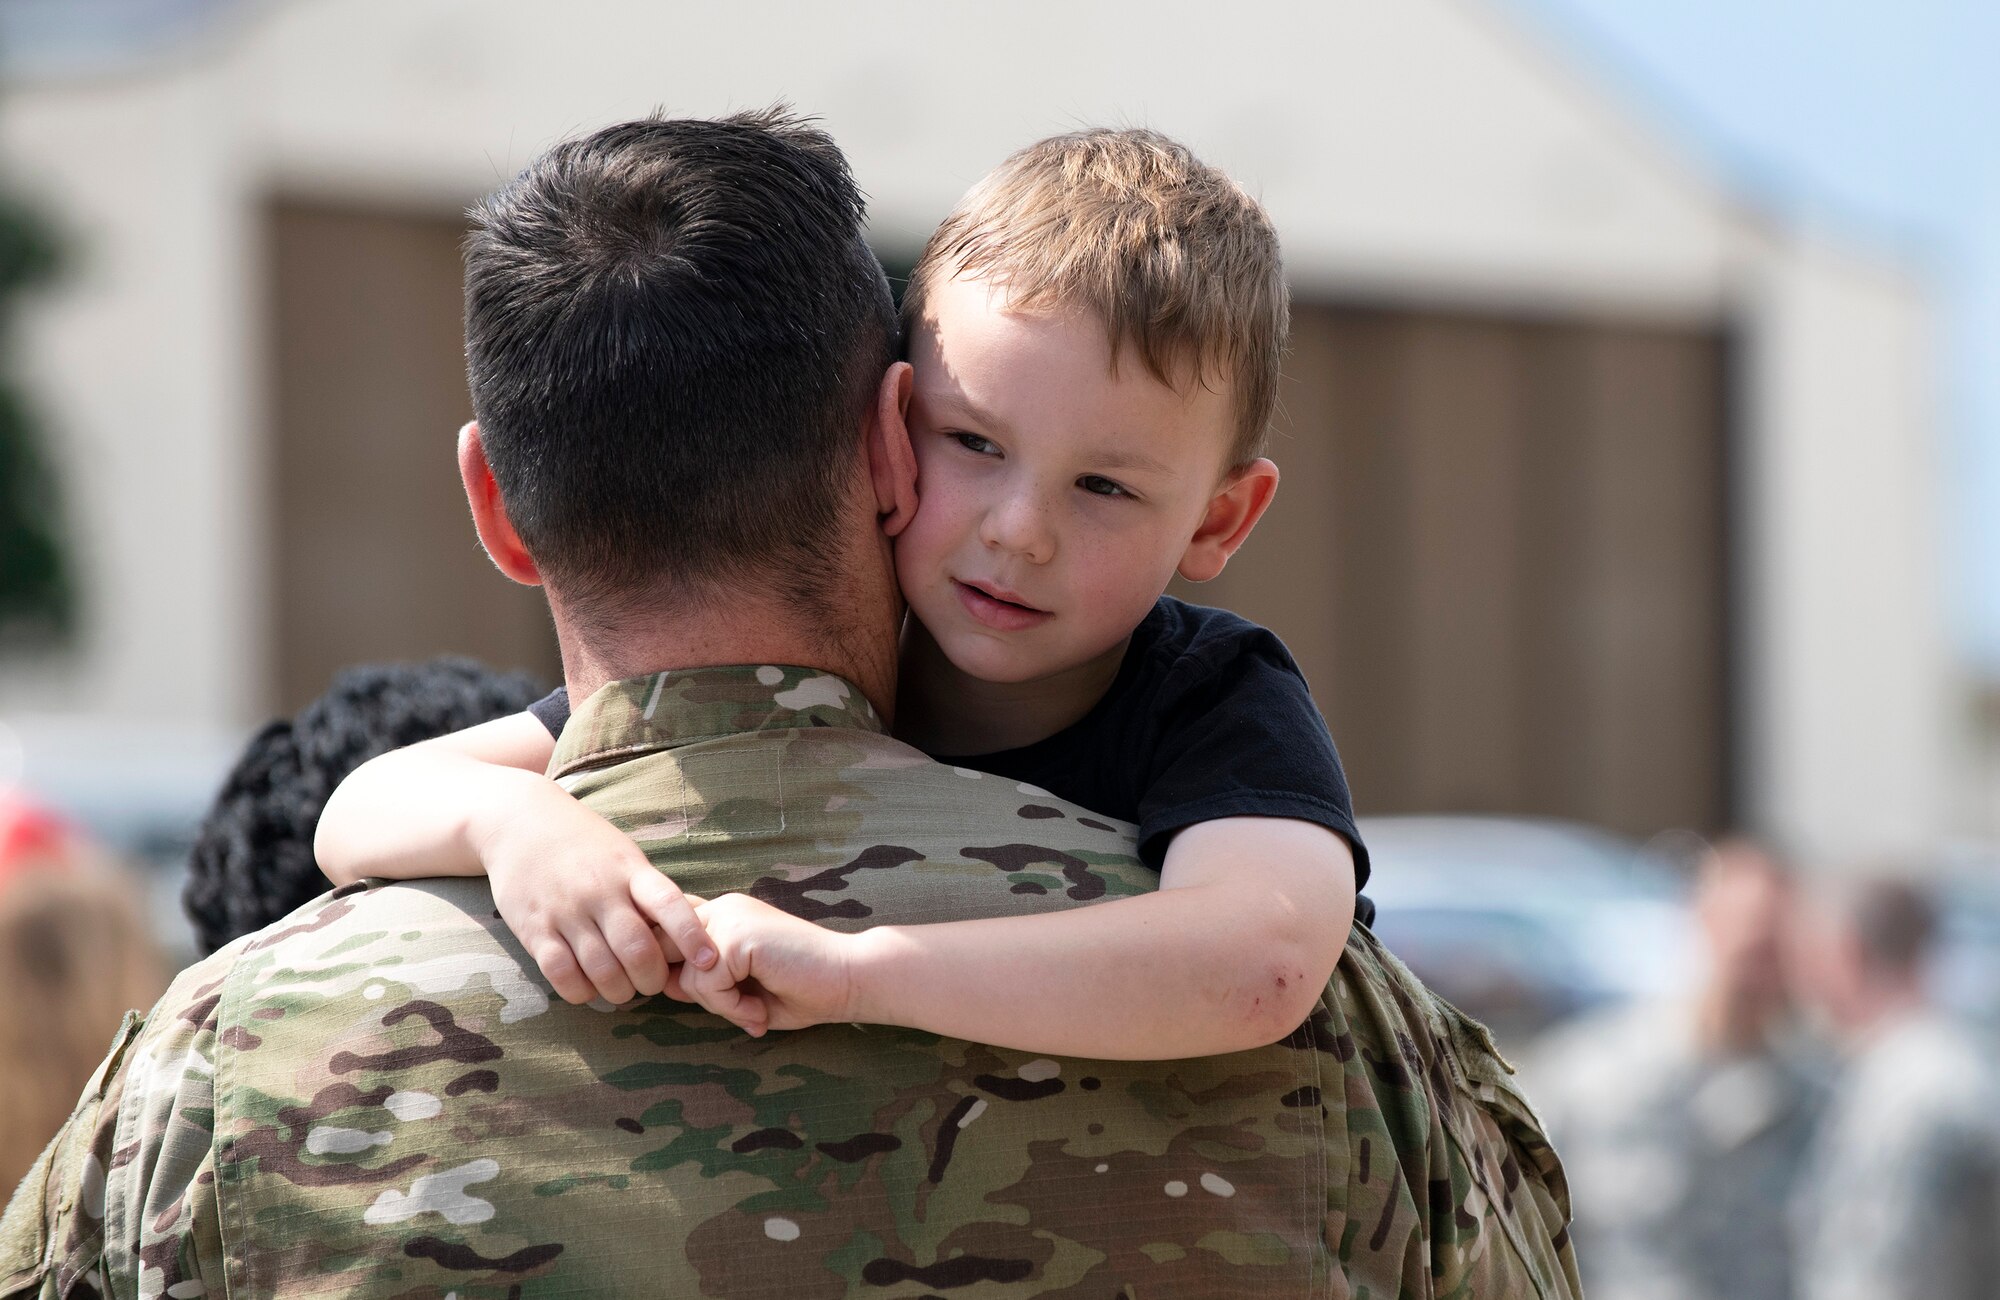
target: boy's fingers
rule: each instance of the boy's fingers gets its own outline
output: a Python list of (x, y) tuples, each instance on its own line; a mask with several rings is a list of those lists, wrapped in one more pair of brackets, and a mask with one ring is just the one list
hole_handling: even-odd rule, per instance
[(559, 996), (569, 1003), (580, 1005), (589, 1002), (596, 994), (576, 961), (568, 944), (559, 937), (552, 936), (537, 945), (532, 952), (539, 967)]
[(661, 992), (666, 981), (667, 963), (658, 940), (643, 916), (637, 911), (620, 906), (599, 918), (600, 929), (636, 993), (649, 996)]
[(617, 958), (593, 925), (589, 927), (588, 933), (570, 933), (566, 935), (584, 973), (599, 995), (615, 1006), (631, 1000), (636, 994)]
[(683, 973), (689, 969), (681, 964), (675, 964), (669, 967), (669, 974), (663, 991), (664, 995), (678, 1001), (699, 1004), (699, 999), (696, 993), (683, 981)]
[(658, 872), (650, 870), (634, 880), (632, 893), (635, 900), (660, 928), (674, 948), (674, 956), (705, 970), (716, 962), (716, 951), (695, 909), (694, 902), (669, 880)]
[(687, 964), (682, 967), (684, 986), (706, 1002), (713, 1000), (719, 1002), (730, 999), (737, 987), (737, 981), (727, 968), (726, 963), (720, 963), (704, 971)]
[(684, 966), (681, 973), (684, 986), (705, 1009), (730, 1021), (754, 1035), (761, 1035), (768, 1016), (761, 997), (749, 991), (720, 969), (690, 972)]
[(744, 992), (739, 1007), (741, 1015), (737, 1022), (754, 1036), (761, 1037), (768, 1029), (771, 1013), (766, 997), (762, 992)]
[(762, 1036), (768, 1016), (758, 995), (743, 992), (740, 985), (732, 985), (717, 995), (708, 1009), (737, 1025), (753, 1036)]

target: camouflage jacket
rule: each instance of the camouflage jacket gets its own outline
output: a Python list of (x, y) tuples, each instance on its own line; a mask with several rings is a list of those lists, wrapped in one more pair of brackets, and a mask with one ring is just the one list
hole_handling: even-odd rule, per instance
[[(1224, 1057), (1157, 1063), (1054, 1059), (881, 1026), (828, 1026), (755, 1040), (701, 1011), (656, 998), (619, 1010), (556, 1001), (496, 913), (483, 879), (343, 888), (185, 971), (144, 1021), (134, 1018), (0, 1226), (0, 1296), (734, 1297), (1291, 1296), (1569, 1296), (1577, 1292), (1561, 1171), (1487, 1039), (1357, 930), (1315, 1015), (1281, 1044)], [(970, 918), (1091, 905), (1157, 885), (1135, 859), (1131, 828), (997, 778), (940, 766), (888, 737), (860, 695), (835, 677), (772, 666), (685, 671), (610, 685), (577, 710), (551, 770), (693, 893), (741, 890), (834, 928)]]

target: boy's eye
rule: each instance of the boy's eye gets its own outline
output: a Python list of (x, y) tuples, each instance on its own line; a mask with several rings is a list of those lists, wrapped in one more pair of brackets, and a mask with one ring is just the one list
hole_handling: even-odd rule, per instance
[(1097, 475), (1087, 475), (1077, 479), (1077, 485), (1087, 492), (1097, 495), (1109, 497), (1132, 496), (1128, 490), (1113, 480)]
[(963, 432), (955, 432), (950, 435), (968, 450), (982, 455), (995, 453), (999, 450), (990, 440), (975, 434)]

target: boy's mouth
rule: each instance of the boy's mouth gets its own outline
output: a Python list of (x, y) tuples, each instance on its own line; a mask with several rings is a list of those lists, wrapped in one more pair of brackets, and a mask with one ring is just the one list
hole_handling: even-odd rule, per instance
[(953, 587), (961, 603), (975, 621), (999, 631), (1020, 631), (1039, 625), (1053, 616), (1050, 612), (1028, 605), (1006, 589), (953, 580)]

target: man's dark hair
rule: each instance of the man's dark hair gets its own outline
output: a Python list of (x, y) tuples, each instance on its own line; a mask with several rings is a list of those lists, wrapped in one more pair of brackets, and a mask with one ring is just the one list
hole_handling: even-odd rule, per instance
[(1887, 875), (1855, 884), (1846, 900), (1847, 920), (1868, 964), (1877, 970), (1899, 974), (1915, 971), (1930, 953), (1937, 929), (1937, 913), (1929, 892), (1916, 883)]
[(341, 671), (326, 694), (289, 719), (270, 722), (256, 735), (227, 778), (201, 828), (191, 858), (182, 901), (205, 954), (281, 918), (331, 887), (316, 865), (313, 843), (320, 814), (331, 792), (351, 770), (378, 754), (526, 709), (543, 691), (526, 675), (497, 673), (468, 658), (444, 658), (417, 665), (365, 665)]
[(554, 146), (470, 212), (476, 226), (466, 246), (466, 334), (471, 393), (487, 456), (511, 521), (544, 575), (583, 618), (616, 613), (622, 601), (649, 593), (703, 594), (729, 582), (808, 602), (827, 587), (827, 556), (838, 553), (838, 508), (859, 443), (860, 422), (895, 351), (895, 312), (885, 276), (862, 236), (864, 201), (836, 144), (804, 119), (779, 108), (712, 121), (656, 118), (624, 123)]

